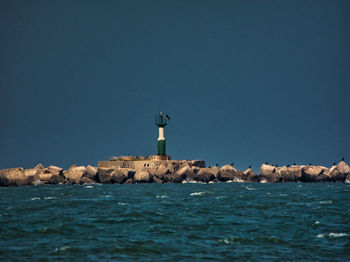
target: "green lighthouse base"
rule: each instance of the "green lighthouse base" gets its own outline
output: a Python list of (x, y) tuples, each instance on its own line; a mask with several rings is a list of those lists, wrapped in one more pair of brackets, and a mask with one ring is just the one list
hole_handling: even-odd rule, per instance
[(165, 154), (166, 156), (166, 140), (158, 140), (158, 144), (157, 142), (158, 148), (158, 155), (164, 156)]

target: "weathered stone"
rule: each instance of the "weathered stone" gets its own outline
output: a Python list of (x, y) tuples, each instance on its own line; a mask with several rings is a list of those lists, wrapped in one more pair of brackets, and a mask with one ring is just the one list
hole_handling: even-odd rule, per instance
[(263, 164), (260, 169), (259, 178), (260, 182), (263, 183), (274, 183), (279, 182), (281, 181), (281, 177), (280, 173), (277, 169), (277, 168), (271, 165), (269, 165)]
[(63, 169), (59, 167), (51, 165), (52, 166), (48, 166), (45, 170), (44, 172), (47, 173), (51, 173), (53, 175), (62, 175), (63, 173)]
[(39, 178), (42, 184), (61, 184), (65, 182), (65, 179), (63, 175), (63, 169), (59, 167), (54, 166), (50, 166), (44, 169), (43, 169), (41, 165), (38, 169), (39, 171)]
[(250, 168), (249, 168), (242, 173), (245, 175), (245, 176), (244, 180), (247, 182), (259, 182), (259, 176)]
[(129, 179), (128, 179), (123, 183), (126, 184), (132, 184), (133, 183), (133, 179), (131, 178)]
[(134, 176), (133, 178), (133, 182), (136, 183), (149, 183), (153, 182), (153, 179), (151, 175), (146, 171), (137, 171)]
[(317, 182), (317, 177), (321, 175), (324, 171), (324, 168), (320, 166), (312, 166), (308, 165), (310, 166), (304, 166), (301, 170), (301, 181), (304, 182)]
[(83, 175), (86, 171), (86, 167), (82, 166), (73, 166), (68, 169), (69, 170), (64, 170), (63, 173), (63, 175), (65, 179), (67, 184), (80, 184), (80, 180), (83, 176)]
[(234, 174), (234, 176), (232, 182), (239, 183), (246, 182), (247, 178), (245, 174), (244, 173), (240, 171), (236, 171)]
[(215, 176), (215, 179), (219, 179), (218, 178), (220, 171), (219, 167), (215, 166), (211, 167), (206, 168), (207, 171), (211, 173)]
[(114, 171), (114, 168), (100, 168), (99, 166), (97, 173), (98, 178), (98, 182), (102, 183), (103, 184), (109, 184), (113, 182), (112, 179), (111, 173)]
[(167, 167), (161, 166), (159, 167), (146, 169), (149, 173), (151, 175), (154, 177), (159, 178), (157, 179), (163, 180), (165, 175), (172, 173), (174, 173)]
[(111, 182), (114, 183), (118, 183), (120, 184), (124, 183), (127, 179), (127, 173), (124, 173), (126, 172), (118, 168), (116, 169), (110, 174), (111, 178)]
[(196, 173), (197, 174), (200, 170), (200, 168), (196, 167), (194, 167), (190, 168), (189, 166), (185, 166), (177, 171), (176, 174), (183, 178), (181, 179), (190, 180), (195, 180)]
[(214, 174), (210, 172), (207, 168), (204, 168), (202, 169), (195, 175), (194, 180), (201, 182), (209, 183), (207, 182), (211, 181), (215, 180), (215, 178)]
[(90, 165), (89, 164), (86, 168), (86, 171), (84, 172), (83, 177), (89, 178), (90, 179), (96, 181), (98, 180), (97, 172), (98, 170), (97, 168)]
[(294, 166), (288, 167), (284, 166), (278, 170), (280, 173), (281, 178), (281, 182), (296, 182), (301, 181), (302, 173), (302, 167), (300, 166)]
[(350, 183), (350, 174), (348, 174), (345, 180), (345, 183)]
[(25, 175), (24, 171), (25, 170), (21, 167), (17, 168), (12, 168), (8, 169), (0, 170), (0, 185), (3, 186), (14, 186), (31, 185), (34, 183), (35, 179), (34, 175)]
[(80, 184), (95, 184), (96, 182), (96, 181), (91, 179), (87, 177), (81, 177), (80, 182)]
[(166, 183), (182, 183), (183, 179), (186, 178), (186, 175), (183, 175), (183, 176), (177, 173), (172, 173), (174, 174), (166, 174), (163, 179), (163, 182)]
[(338, 163), (335, 168), (331, 171), (330, 175), (333, 181), (336, 182), (345, 182), (345, 180), (348, 174), (350, 174), (350, 167), (343, 161), (342, 161)]
[(229, 165), (225, 165), (220, 168), (220, 171), (217, 178), (219, 179), (217, 180), (224, 182), (232, 180), (233, 182), (235, 174), (237, 171), (233, 166)]
[(159, 177), (153, 176), (153, 182), (156, 183), (163, 183), (163, 180), (158, 178)]

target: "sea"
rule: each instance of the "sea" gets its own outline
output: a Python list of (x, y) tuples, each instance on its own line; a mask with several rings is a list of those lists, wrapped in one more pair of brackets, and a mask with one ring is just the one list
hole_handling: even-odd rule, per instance
[(0, 188), (0, 261), (343, 261), (350, 261), (350, 185), (339, 183), (282, 183), (276, 184), (236, 183), (188, 184), (141, 184), (121, 185), (117, 184), (103, 185), (98, 184), (82, 185), (49, 185)]

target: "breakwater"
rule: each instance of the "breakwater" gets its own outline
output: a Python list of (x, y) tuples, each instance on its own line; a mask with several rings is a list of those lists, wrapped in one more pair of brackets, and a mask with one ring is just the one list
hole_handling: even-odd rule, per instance
[(90, 165), (86, 166), (78, 166), (74, 165), (66, 170), (56, 166), (43, 167), (42, 163), (31, 169), (25, 169), (21, 167), (0, 170), (0, 186), (15, 186), (49, 184), (87, 184), (100, 183), (105, 184), (160, 183), (191, 183), (200, 182), (204, 183), (227, 182), (246, 182), (267, 183), (290, 182), (350, 182), (350, 167), (343, 161), (330, 167), (307, 165), (296, 165), (279, 167), (262, 163), (259, 173), (255, 173), (251, 167), (244, 171), (237, 170), (233, 165), (228, 165), (209, 167), (205, 167), (204, 161), (200, 160), (158, 160), (154, 159), (148, 160), (122, 160), (117, 160), (103, 161), (99, 162), (99, 166), (95, 167)]

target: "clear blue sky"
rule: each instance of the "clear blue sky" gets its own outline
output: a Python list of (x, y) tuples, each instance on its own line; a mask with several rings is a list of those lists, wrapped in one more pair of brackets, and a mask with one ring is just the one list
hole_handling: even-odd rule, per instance
[(232, 163), (242, 170), (252, 163), (256, 171), (261, 163), (268, 161), (274, 164), (308, 163), (330, 165), (344, 157), (350, 161), (349, 137), (350, 105), (350, 60), (349, 47), (350, 1), (294, 0), (186, 1), (21, 1), (0, 0), (0, 169), (19, 166), (31, 167), (40, 162), (46, 165), (54, 164), (66, 168), (73, 164), (83, 165), (94, 164), (115, 155), (147, 155), (156, 153), (157, 128), (153, 121), (159, 107), (172, 118), (165, 130), (168, 153), (175, 159), (205, 159), (208, 165)]

